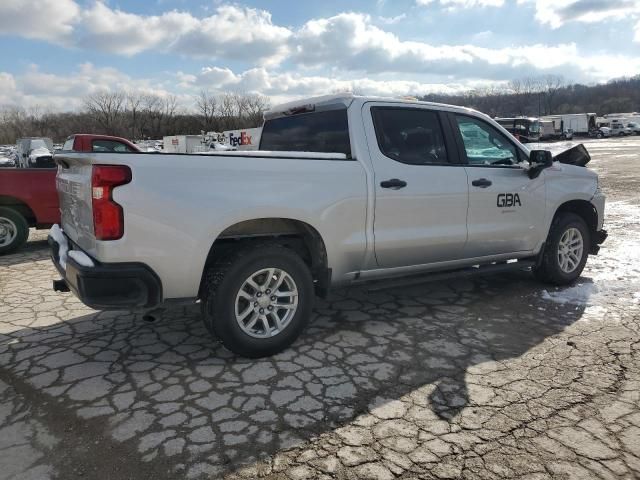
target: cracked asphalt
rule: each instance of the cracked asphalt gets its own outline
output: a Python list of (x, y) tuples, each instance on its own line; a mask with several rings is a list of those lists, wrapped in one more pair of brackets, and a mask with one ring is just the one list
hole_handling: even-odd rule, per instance
[(275, 357), (258, 361), (235, 358), (208, 337), (195, 308), (174, 308), (163, 313), (154, 324), (145, 323), (139, 315), (126, 312), (95, 312), (70, 295), (52, 292), (51, 282), (57, 275), (47, 256), (46, 233), (33, 231), (26, 249), (0, 259), (0, 479), (198, 479), (203, 478), (266, 479), (640, 479), (640, 138), (585, 141), (608, 198), (606, 227), (611, 235), (597, 257), (591, 257), (578, 284), (563, 289), (544, 287), (526, 273), (418, 285), (373, 292), (365, 286), (334, 292), (329, 301), (318, 301), (312, 325), (291, 349)]

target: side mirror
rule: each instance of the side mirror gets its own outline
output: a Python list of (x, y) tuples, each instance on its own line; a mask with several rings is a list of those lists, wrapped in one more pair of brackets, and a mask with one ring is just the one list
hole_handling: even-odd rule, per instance
[(553, 156), (551, 152), (547, 150), (534, 150), (530, 152), (529, 161), (530, 167), (528, 172), (531, 179), (537, 178), (543, 170), (553, 165)]

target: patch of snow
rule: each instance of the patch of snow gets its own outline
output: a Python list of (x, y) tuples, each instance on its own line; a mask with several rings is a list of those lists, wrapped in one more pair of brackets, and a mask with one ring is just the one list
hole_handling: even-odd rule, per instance
[(58, 254), (60, 266), (66, 271), (67, 256), (69, 251), (69, 247), (67, 239), (62, 230), (58, 224), (54, 224), (51, 229), (49, 234), (53, 239), (59, 246)]
[(562, 304), (583, 305), (588, 305), (590, 297), (599, 291), (596, 285), (592, 283), (587, 283), (585, 284), (577, 284), (574, 286), (561, 290), (550, 292), (546, 290), (542, 290), (542, 299)]
[(93, 260), (87, 255), (83, 252), (79, 250), (72, 250), (68, 252), (68, 257), (71, 258), (79, 264), (79, 265), (87, 267), (91, 267), (95, 266)]

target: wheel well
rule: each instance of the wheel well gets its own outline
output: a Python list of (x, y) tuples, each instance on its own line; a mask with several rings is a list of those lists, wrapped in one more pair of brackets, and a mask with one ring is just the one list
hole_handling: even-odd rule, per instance
[(316, 293), (321, 296), (326, 296), (330, 282), (331, 272), (328, 268), (327, 252), (323, 239), (317, 230), (307, 223), (297, 220), (282, 218), (263, 218), (240, 222), (225, 229), (216, 239), (210, 249), (205, 264), (205, 268), (220, 258), (225, 256), (232, 250), (248, 244), (272, 240), (295, 251), (309, 267), (313, 276)]
[(0, 195), (0, 207), (6, 207), (11, 208), (18, 212), (25, 218), (27, 222), (30, 227), (36, 225), (36, 216), (28, 205), (22, 201), (13, 197)]
[(561, 205), (557, 210), (555, 215), (556, 217), (562, 212), (571, 212), (581, 217), (586, 223), (591, 233), (595, 233), (597, 231), (598, 219), (597, 209), (588, 201), (584, 200), (572, 200)]

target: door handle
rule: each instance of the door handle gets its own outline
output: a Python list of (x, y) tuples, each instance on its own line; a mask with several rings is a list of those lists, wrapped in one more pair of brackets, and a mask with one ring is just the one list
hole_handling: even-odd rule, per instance
[(407, 186), (407, 182), (399, 179), (393, 179), (383, 181), (379, 184), (383, 188), (390, 188), (395, 190), (403, 188)]
[(472, 185), (476, 187), (482, 188), (486, 188), (492, 185), (491, 181), (485, 178), (480, 178), (482, 179), (477, 179), (472, 181)]

